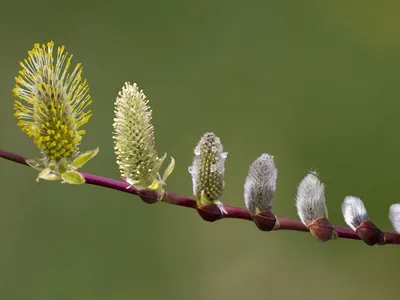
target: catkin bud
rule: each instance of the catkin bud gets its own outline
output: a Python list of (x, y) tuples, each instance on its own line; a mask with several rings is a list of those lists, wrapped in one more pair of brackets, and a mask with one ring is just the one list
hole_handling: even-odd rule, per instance
[(347, 198), (346, 196), (342, 205), (342, 213), (344, 217), (345, 221), (348, 226), (354, 230), (358, 229), (357, 228), (362, 222), (371, 220), (368, 216), (366, 209), (363, 203), (359, 198), (351, 196), (347, 196)]
[(224, 164), (228, 153), (223, 152), (223, 147), (219, 138), (213, 133), (205, 133), (201, 138), (194, 150), (195, 157), (194, 157), (192, 166), (190, 166), (188, 170), (192, 177), (193, 189), (193, 195), (197, 198), (199, 206), (208, 205), (219, 202), (219, 200), (223, 193), (224, 187), (224, 177), (225, 169)]
[(328, 213), (325, 201), (324, 188), (324, 184), (320, 181), (316, 172), (310, 172), (307, 176), (303, 178), (303, 179), (298, 186), (296, 200), (296, 205), (298, 214), (302, 222), (307, 226), (313, 221), (320, 218), (328, 218)]
[(400, 233), (400, 204), (393, 204), (390, 206), (389, 217), (393, 227), (397, 233)]
[(310, 172), (300, 183), (297, 190), (296, 205), (298, 214), (302, 222), (309, 228), (311, 233), (321, 241), (325, 241), (336, 238), (337, 234), (331, 225), (328, 219), (328, 213), (325, 201), (324, 188), (324, 184), (320, 181), (316, 172)]
[(244, 189), (244, 196), (246, 207), (253, 215), (263, 211), (267, 211), (271, 210), (276, 188), (277, 173), (279, 172), (276, 169), (273, 156), (264, 153), (252, 163), (249, 168), (248, 175), (245, 182)]
[(342, 207), (342, 211), (346, 224), (355, 231), (360, 238), (368, 245), (382, 244), (384, 241), (384, 235), (379, 229), (370, 219), (367, 214), (366, 208), (363, 203), (359, 198), (351, 196), (347, 196), (344, 200)]

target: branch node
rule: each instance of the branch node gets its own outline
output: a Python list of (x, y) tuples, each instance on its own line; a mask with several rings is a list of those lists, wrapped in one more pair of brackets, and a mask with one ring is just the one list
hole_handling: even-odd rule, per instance
[(147, 189), (142, 189), (144, 190), (137, 190), (137, 192), (138, 196), (142, 199), (144, 203), (149, 204), (153, 204), (158, 202), (162, 199), (160, 199), (160, 195), (155, 191)]
[(271, 231), (275, 229), (276, 229), (277, 221), (275, 215), (270, 210), (266, 210), (253, 215), (253, 220), (258, 229), (262, 231)]
[(197, 207), (197, 211), (201, 218), (206, 221), (209, 222), (213, 222), (223, 218), (223, 213), (220, 207), (216, 204), (211, 204), (209, 205), (205, 205), (199, 206)]
[(307, 225), (312, 235), (316, 237), (319, 241), (323, 242), (338, 238), (337, 232), (336, 231), (327, 218), (323, 217), (314, 220)]
[(385, 244), (385, 240), (384, 235), (381, 231), (373, 222), (368, 220), (369, 221), (363, 221), (355, 230), (357, 234), (367, 245), (372, 246), (378, 244), (383, 245), (381, 244)]

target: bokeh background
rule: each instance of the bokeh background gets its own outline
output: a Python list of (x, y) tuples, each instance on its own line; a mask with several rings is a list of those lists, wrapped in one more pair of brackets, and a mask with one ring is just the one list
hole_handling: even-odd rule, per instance
[[(13, 78), (34, 42), (64, 44), (74, 56), (74, 63), (83, 62), (93, 98), (93, 117), (85, 127), (87, 131), (81, 149), (100, 147), (99, 155), (84, 167), (84, 171), (115, 178), (119, 176), (113, 152), (112, 127), (114, 99), (125, 81), (137, 82), (150, 99), (153, 110), (157, 149), (177, 158), (176, 170), (167, 183), (170, 191), (191, 196), (191, 180), (187, 170), (192, 160), (194, 146), (205, 131), (213, 131), (219, 136), (229, 154), (226, 165), (226, 191), (222, 200), (227, 204), (243, 206), (243, 183), (250, 163), (263, 152), (274, 154), (279, 171), (278, 184), (274, 212), (295, 219), (294, 197), (297, 185), (309, 169), (316, 168), (326, 184), (326, 196), (332, 223), (345, 224), (339, 208), (346, 195), (355, 195), (364, 200), (371, 218), (384, 230), (392, 230), (387, 216), (389, 205), (399, 201), (400, 142), (399, 137), (400, 3), (395, 1), (127, 1), (22, 1), (3, 2), (0, 12), (0, 98), (0, 148), (34, 158), (39, 154), (31, 141), (17, 128), (12, 107)], [(359, 242), (344, 240), (320, 243), (306, 233), (286, 232), (262, 233), (250, 222), (225, 220), (212, 224), (201, 221), (195, 211), (164, 204), (147, 206), (134, 196), (93, 186), (69, 186), (51, 182), (35, 182), (37, 172), (22, 166), (0, 159), (0, 299), (251, 299), (398, 299), (399, 249), (395, 246), (369, 247)]]

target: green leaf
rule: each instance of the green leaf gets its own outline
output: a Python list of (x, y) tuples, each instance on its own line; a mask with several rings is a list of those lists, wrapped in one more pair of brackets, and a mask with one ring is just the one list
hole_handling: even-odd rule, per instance
[(77, 169), (81, 167), (85, 164), (91, 159), (97, 155), (99, 151), (99, 148), (96, 148), (96, 149), (88, 151), (80, 155), (73, 160), (72, 165), (75, 169)]
[(148, 186), (146, 190), (149, 190), (155, 192), (157, 195), (157, 200), (159, 200), (163, 199), (165, 192), (163, 188), (163, 186), (166, 184), (160, 179), (154, 179), (151, 185), (149, 186)]
[(156, 179), (155, 178), (150, 186), (148, 186), (148, 189), (155, 191), (161, 188), (159, 187), (162, 187), (163, 183), (163, 182), (160, 181)]
[(81, 184), (85, 183), (85, 180), (83, 176), (79, 172), (75, 171), (68, 171), (61, 174), (61, 177), (63, 181), (63, 183), (76, 184)]
[(57, 162), (55, 160), (51, 160), (48, 164), (48, 169), (49, 167), (51, 171), (56, 171), (58, 168)]
[(173, 171), (175, 166), (175, 161), (173, 157), (171, 157), (171, 161), (170, 163), (165, 170), (162, 177), (162, 181), (164, 181), (164, 183)]
[(124, 178), (123, 176), (123, 179), (130, 185), (126, 188), (128, 189), (132, 186), (136, 187), (135, 188), (142, 182), (139, 180), (133, 180), (128, 178)]
[(60, 178), (61, 177), (57, 174), (51, 172), (53, 171), (49, 167), (44, 169), (39, 173), (39, 174), (36, 180), (38, 183), (40, 178), (41, 179), (51, 181), (59, 180)]
[(65, 159), (67, 158), (63, 158), (59, 161), (58, 165), (58, 169), (59, 173), (63, 174), (64, 173), (68, 170), (69, 164), (69, 162)]
[(210, 205), (214, 203), (214, 201), (212, 201), (208, 200), (205, 194), (205, 190), (202, 190), (201, 192), (200, 199), (198, 201), (202, 207), (202, 205)]
[(162, 157), (158, 158), (158, 160), (155, 165), (154, 169), (155, 173), (159, 173), (158, 172), (161, 167), (161, 166), (163, 163), (167, 155), (165, 152), (164, 155)]
[(39, 171), (42, 171), (45, 167), (44, 163), (41, 161), (37, 159), (26, 159), (26, 163), (31, 167)]

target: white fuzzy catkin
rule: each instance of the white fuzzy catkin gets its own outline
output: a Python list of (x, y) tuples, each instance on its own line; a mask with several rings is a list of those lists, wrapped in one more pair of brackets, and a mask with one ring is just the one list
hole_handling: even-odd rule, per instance
[(274, 157), (268, 154), (264, 153), (253, 162), (249, 168), (248, 174), (244, 186), (244, 198), (247, 209), (253, 214), (255, 214), (259, 211), (271, 210), (276, 188), (277, 173), (278, 172), (275, 166)]
[(347, 225), (354, 230), (364, 221), (368, 221), (370, 220), (367, 214), (366, 208), (365, 207), (363, 203), (359, 198), (352, 196), (346, 196), (342, 204), (342, 213), (344, 217), (344, 219)]
[(325, 203), (324, 188), (324, 184), (320, 181), (316, 172), (311, 172), (306, 176), (305, 176), (298, 186), (297, 191), (296, 202), (297, 212), (302, 222), (307, 226), (313, 221), (317, 219), (325, 217), (326, 218), (328, 217), (328, 213), (327, 208)]
[(389, 218), (391, 222), (393, 227), (397, 233), (400, 233), (400, 204), (392, 204), (390, 207), (389, 214)]

